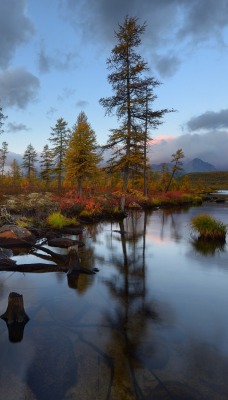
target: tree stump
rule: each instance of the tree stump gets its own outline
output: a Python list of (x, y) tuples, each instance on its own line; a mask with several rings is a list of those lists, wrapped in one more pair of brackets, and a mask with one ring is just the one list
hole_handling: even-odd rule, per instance
[(23, 296), (15, 292), (11, 292), (8, 297), (8, 306), (6, 312), (0, 317), (3, 319), (7, 322), (8, 326), (9, 325), (13, 323), (24, 323), (28, 322), (29, 318), (26, 313), (24, 309), (23, 298)]
[(12, 342), (18, 342), (22, 340), (23, 338), (24, 327), (28, 321), (30, 319), (29, 318), (24, 309), (23, 298), (23, 296), (17, 293), (13, 292), (11, 292), (8, 297), (8, 304), (7, 309), (5, 313), (1, 315), (1, 318), (6, 322), (8, 329), (9, 336), (9, 340)]

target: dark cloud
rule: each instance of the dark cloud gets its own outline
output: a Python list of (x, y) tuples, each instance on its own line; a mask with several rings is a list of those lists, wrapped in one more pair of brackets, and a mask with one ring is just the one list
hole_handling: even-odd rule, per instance
[(16, 69), (9, 69), (4, 71), (0, 73), (0, 90), (3, 107), (15, 106), (23, 110), (30, 102), (35, 100), (36, 98), (39, 87), (39, 79), (23, 68), (18, 68)]
[(40, 51), (38, 55), (38, 63), (40, 72), (44, 73), (48, 73), (49, 72), (53, 69), (62, 70), (66, 70), (72, 68), (76, 68), (78, 64), (78, 56), (72, 52), (65, 53), (65, 54), (61, 53), (57, 50), (54, 55), (50, 55), (46, 53), (44, 46), (42, 44)]
[(191, 131), (195, 131), (203, 129), (208, 130), (221, 129), (228, 128), (228, 109), (225, 109), (218, 112), (208, 111), (196, 117), (191, 118), (187, 123), (187, 129)]
[(23, 131), (28, 131), (31, 129), (29, 128), (24, 124), (22, 123), (15, 123), (9, 122), (7, 126), (6, 132), (11, 133), (15, 133)]
[(155, 66), (156, 68), (159, 72), (161, 76), (166, 77), (172, 76), (178, 69), (181, 62), (180, 58), (174, 54), (171, 54), (162, 56), (156, 55), (155, 58)]
[(6, 68), (17, 47), (28, 40), (34, 33), (34, 27), (31, 20), (26, 15), (25, 10), (27, 2), (26, 0), (1, 0), (0, 3), (0, 55), (1, 53), (0, 62), (0, 67)]
[[(223, 43), (223, 31), (228, 25), (228, 0), (193, 0), (189, 1), (185, 0), (145, 0), (141, 1), (137, 0), (112, 0), (111, 2), (106, 0), (59, 0), (62, 14), (72, 25), (76, 29), (80, 28), (84, 40), (92, 40), (106, 51), (114, 44), (114, 30), (118, 30), (118, 23), (122, 23), (126, 15), (139, 17), (139, 23), (147, 22), (147, 27), (143, 41), (149, 54), (153, 48), (153, 53), (151, 59), (160, 74), (166, 76), (176, 72), (179, 65), (189, 51), (195, 51), (196, 46), (203, 44), (210, 44), (215, 41)], [(178, 56), (182, 54), (182, 59)]]
[(171, 159), (171, 155), (176, 152), (177, 149), (182, 148), (184, 152), (185, 156), (185, 161), (189, 161), (195, 158), (199, 158), (206, 162), (213, 164), (218, 170), (221, 169), (228, 168), (227, 152), (228, 144), (228, 132), (222, 131), (215, 131), (199, 134), (186, 134), (173, 138), (167, 138), (160, 141), (156, 144), (156, 139), (151, 147), (150, 152), (150, 158), (153, 163), (169, 162)]
[(183, 37), (190, 36), (197, 42), (202, 41), (207, 41), (213, 39), (222, 39), (222, 35), (221, 35), (223, 28), (227, 27), (228, 23), (227, 14), (228, 16), (228, 4), (227, 0), (219, 0), (215, 2), (214, 0), (191, 0), (191, 2), (185, 2), (184, 13), (184, 22), (183, 26), (179, 30), (179, 38), (182, 39)]

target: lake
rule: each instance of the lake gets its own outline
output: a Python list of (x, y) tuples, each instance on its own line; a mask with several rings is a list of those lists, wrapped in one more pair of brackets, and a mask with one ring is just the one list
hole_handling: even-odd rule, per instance
[[(198, 243), (190, 228), (191, 217), (206, 212), (228, 225), (228, 203), (221, 204), (207, 203), (202, 206), (176, 210), (158, 209), (149, 213), (133, 212), (121, 223), (106, 222), (86, 227), (82, 236), (85, 246), (79, 249), (82, 266), (90, 269), (99, 268), (95, 275), (81, 274), (73, 279), (61, 272), (29, 274), (0, 272), (0, 314), (6, 311), (9, 292), (16, 292), (23, 295), (25, 310), (30, 319), (20, 331), (9, 332), (5, 321), (0, 318), (0, 399), (25, 400), (134, 400), (166, 399), (185, 400), (228, 400), (228, 245), (220, 246)], [(37, 257), (26, 254), (13, 256), (18, 263), (37, 262)]]

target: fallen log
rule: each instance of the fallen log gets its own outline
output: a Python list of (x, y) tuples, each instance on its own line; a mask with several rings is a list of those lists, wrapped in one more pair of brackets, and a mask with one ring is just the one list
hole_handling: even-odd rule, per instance
[[(68, 272), (68, 274), (83, 273), (91, 275), (95, 274), (95, 272), (81, 266), (80, 260), (76, 249), (77, 248), (71, 247), (67, 256), (65, 255), (60, 255), (60, 260), (63, 262), (55, 264), (43, 263), (19, 264), (14, 263), (10, 264), (2, 264), (0, 259), (0, 271), (9, 272), (35, 273), (62, 272)], [(55, 255), (57, 254), (49, 250), (47, 252), (48, 254), (52, 253)], [(37, 248), (41, 246), (36, 246)], [(43, 250), (46, 251), (47, 249)]]
[(0, 271), (5, 272), (13, 272), (32, 273), (37, 273), (58, 272), (66, 272), (70, 269), (67, 265), (63, 264), (57, 264), (37, 263), (34, 263), (30, 264), (24, 264), (4, 265), (0, 265)]

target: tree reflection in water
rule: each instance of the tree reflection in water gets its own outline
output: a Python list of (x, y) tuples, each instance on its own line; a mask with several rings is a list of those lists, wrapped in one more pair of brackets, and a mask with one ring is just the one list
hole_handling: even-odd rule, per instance
[(126, 221), (119, 223), (119, 241), (121, 241), (122, 254), (116, 254), (112, 260), (118, 273), (106, 281), (106, 283), (110, 290), (113, 298), (117, 299), (118, 306), (116, 308), (114, 314), (106, 315), (106, 319), (113, 328), (111, 339), (107, 346), (107, 353), (114, 359), (114, 373), (112, 385), (112, 394), (113, 398), (122, 400), (142, 398), (142, 389), (136, 375), (136, 369), (143, 367), (139, 355), (139, 347), (144, 341), (144, 334), (147, 328), (147, 324), (148, 320), (152, 320), (156, 323), (159, 319), (158, 315), (154, 309), (152, 304), (147, 301), (146, 284), (146, 276), (145, 253), (147, 216), (145, 212), (144, 217), (143, 227), (140, 223), (141, 214), (136, 213), (132, 213)]

